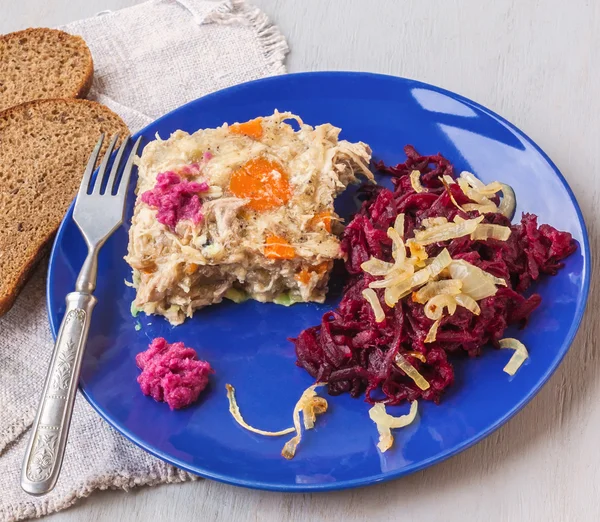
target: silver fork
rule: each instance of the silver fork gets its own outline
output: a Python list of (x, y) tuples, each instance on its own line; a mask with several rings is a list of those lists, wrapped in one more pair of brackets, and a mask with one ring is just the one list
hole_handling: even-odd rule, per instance
[(91, 178), (104, 138), (102, 134), (89, 159), (76, 200), (73, 217), (88, 246), (88, 253), (76, 282), (76, 291), (66, 295), (66, 310), (56, 341), (40, 402), (23, 462), (21, 474), (21, 486), (28, 493), (34, 495), (44, 495), (53, 489), (60, 473), (66, 445), (84, 350), (86, 344), (92, 311), (97, 301), (92, 294), (96, 287), (98, 252), (107, 239), (123, 222), (126, 198), (133, 163), (141, 138), (136, 141), (128, 157), (120, 182), (117, 183), (119, 167), (130, 137), (125, 138), (116, 156), (106, 183), (106, 189), (102, 192), (110, 158), (119, 135), (113, 136), (100, 165), (95, 182)]

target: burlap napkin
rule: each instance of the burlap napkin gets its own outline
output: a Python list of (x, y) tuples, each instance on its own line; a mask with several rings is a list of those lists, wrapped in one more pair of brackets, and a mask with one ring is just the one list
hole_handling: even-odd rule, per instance
[[(73, 23), (61, 29), (83, 36), (91, 49), (95, 65), (94, 83), (89, 97), (104, 103), (120, 114), (134, 131), (170, 110), (210, 92), (241, 82), (286, 72), (283, 62), (288, 49), (284, 38), (261, 11), (240, 0), (214, 2), (197, 0), (154, 0), (121, 11), (102, 13), (94, 18)], [(117, 488), (128, 489), (136, 486), (192, 480), (192, 476), (160, 461), (134, 446), (106, 424), (81, 397), (77, 398), (63, 470), (54, 492), (40, 498), (30, 497), (19, 488), (21, 463), (53, 345), (48, 325), (45, 301), (45, 269), (41, 268), (27, 286), (11, 311), (0, 320), (0, 520), (11, 521), (40, 516), (63, 509), (97, 489)]]

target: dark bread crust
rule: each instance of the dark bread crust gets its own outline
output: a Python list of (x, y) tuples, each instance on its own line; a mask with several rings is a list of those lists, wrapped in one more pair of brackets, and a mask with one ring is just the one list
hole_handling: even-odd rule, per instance
[(130, 132), (120, 117), (103, 105), (87, 100), (65, 99), (30, 101), (0, 112), (0, 316), (8, 311), (35, 267), (47, 251), (62, 219), (76, 193), (89, 155), (101, 132), (110, 135), (117, 133), (123, 138)]
[(93, 78), (94, 66), (92, 57), (90, 52), (89, 61), (89, 66), (86, 72), (84, 79), (80, 88), (74, 97), (81, 99), (86, 98), (91, 88), (93, 82)]

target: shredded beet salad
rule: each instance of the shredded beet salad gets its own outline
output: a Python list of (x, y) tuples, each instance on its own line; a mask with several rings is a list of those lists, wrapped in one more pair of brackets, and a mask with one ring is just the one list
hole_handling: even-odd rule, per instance
[[(461, 352), (476, 357), (487, 343), (497, 346), (507, 326), (513, 324), (524, 326), (529, 316), (541, 304), (541, 297), (534, 293), (525, 298), (524, 292), (543, 274), (554, 275), (564, 265), (560, 262), (576, 250), (576, 244), (569, 232), (561, 232), (548, 225), (538, 226), (536, 215), (524, 213), (519, 224), (511, 225), (510, 220), (500, 213), (486, 213), (482, 222), (511, 227), (511, 233), (507, 241), (492, 239), (474, 241), (466, 236), (426, 246), (428, 256), (436, 256), (445, 246), (454, 260), (462, 259), (497, 277), (505, 279), (507, 287), (499, 287), (496, 294), (478, 301), (481, 311), (478, 316), (459, 306), (454, 314), (442, 317), (435, 342), (423, 342), (434, 321), (425, 316), (424, 305), (405, 297), (392, 309), (385, 304), (381, 289), (378, 294), (386, 318), (377, 324), (372, 307), (361, 294), (375, 278), (361, 270), (361, 264), (373, 257), (392, 262), (392, 242), (386, 232), (400, 212), (405, 214), (405, 237), (411, 237), (424, 218), (444, 217), (451, 221), (458, 215), (465, 219), (479, 217), (478, 211), (464, 212), (456, 206), (472, 203), (457, 184), (443, 183), (443, 176), (456, 177), (451, 163), (441, 155), (422, 156), (409, 144), (404, 150), (408, 160), (394, 167), (376, 164), (377, 169), (392, 176), (394, 191), (378, 186), (364, 188), (366, 198), (360, 210), (346, 228), (342, 240), (342, 248), (346, 255), (345, 267), (349, 277), (339, 308), (324, 314), (321, 324), (305, 330), (294, 340), (298, 364), (318, 381), (328, 382), (328, 394), (336, 395), (348, 392), (356, 398), (365, 392), (367, 403), (382, 402), (392, 405), (421, 398), (438, 402), (446, 388), (454, 382), (454, 371), (448, 356)], [(431, 385), (423, 391), (394, 363), (397, 353), (405, 357)], [(421, 171), (420, 181), (426, 192), (417, 193), (411, 184), (410, 175), (413, 170)]]

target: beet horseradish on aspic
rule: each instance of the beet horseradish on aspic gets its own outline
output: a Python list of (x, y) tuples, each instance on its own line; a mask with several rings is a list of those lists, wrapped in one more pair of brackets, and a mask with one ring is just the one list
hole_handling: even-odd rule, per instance
[[(201, 211), (202, 205), (199, 194), (209, 191), (209, 185), (205, 182), (192, 182), (184, 180), (186, 175), (195, 176), (201, 173), (203, 167), (199, 162), (184, 166), (177, 171), (169, 171), (158, 174), (154, 188), (141, 194), (141, 201), (157, 209), (156, 220), (174, 230), (179, 221), (188, 220), (197, 225), (201, 222), (203, 217)], [(212, 154), (206, 152), (203, 157), (203, 164), (212, 158)]]
[[(466, 171), (457, 177), (450, 162), (441, 155), (420, 156), (412, 146), (406, 146), (406, 162), (393, 167), (377, 164), (379, 170), (392, 176), (394, 191), (375, 185), (365, 189), (366, 201), (344, 232), (342, 243), (349, 277), (340, 306), (324, 315), (321, 324), (307, 329), (294, 340), (298, 365), (304, 368), (319, 382), (327, 382), (330, 395), (349, 393), (356, 398), (365, 392), (367, 402), (394, 405), (421, 398), (438, 402), (446, 388), (453, 383), (454, 371), (448, 356), (462, 351), (476, 357), (487, 343), (499, 348), (513, 348), (515, 352), (505, 371), (513, 374), (528, 355), (525, 347), (514, 339), (502, 339), (505, 328), (511, 324), (525, 326), (528, 317), (541, 304), (541, 297), (535, 293), (526, 298), (523, 293), (543, 274), (554, 275), (563, 266), (561, 261), (577, 249), (570, 234), (546, 225), (538, 226), (536, 215), (524, 213), (519, 224), (510, 225), (515, 203), (513, 189), (497, 182), (486, 185)], [(386, 415), (382, 404), (377, 414)]]

